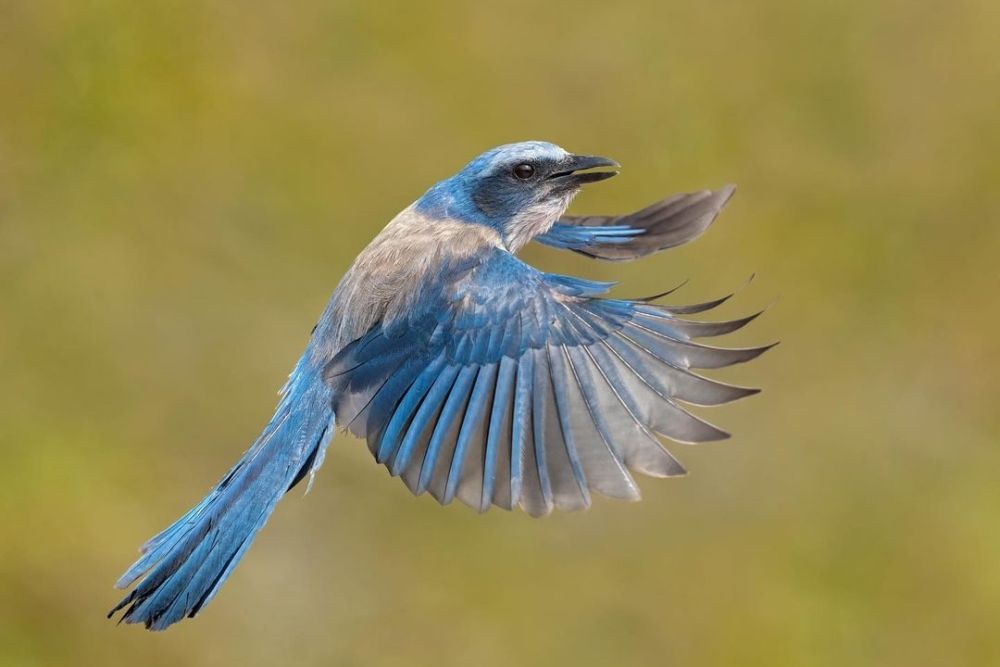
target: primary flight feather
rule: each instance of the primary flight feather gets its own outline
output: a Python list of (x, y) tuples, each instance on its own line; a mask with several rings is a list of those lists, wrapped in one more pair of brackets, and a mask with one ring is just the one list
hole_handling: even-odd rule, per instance
[(694, 322), (681, 316), (709, 310), (725, 300), (675, 307), (653, 304), (654, 299), (622, 300), (603, 297), (610, 284), (541, 272), (515, 257), (531, 240), (606, 260), (627, 261), (693, 240), (711, 224), (733, 192), (733, 187), (674, 196), (627, 216), (564, 216), (565, 209), (582, 185), (612, 177), (617, 163), (602, 157), (574, 155), (546, 141), (504, 145), (485, 152), (397, 215), (358, 257), (341, 280), (281, 394), (277, 410), (257, 440), (205, 499), (141, 548), (142, 555), (116, 583), (122, 589), (138, 583), (108, 615), (124, 609), (122, 620), (158, 631), (199, 612), (215, 596), (285, 492), (321, 466), (329, 439), (337, 425), (366, 440), (373, 455), (416, 494), (427, 492), (444, 505), (456, 498), (477, 510), (520, 507), (533, 516), (588, 507), (592, 492), (635, 501), (640, 494), (632, 472), (667, 478), (686, 472), (658, 438), (690, 443), (728, 438), (728, 434), (686, 411), (682, 404), (720, 405), (758, 391), (713, 381), (691, 370), (723, 367), (752, 359), (770, 347), (727, 349), (691, 342), (695, 338), (721, 335), (741, 328), (756, 316), (725, 322)]

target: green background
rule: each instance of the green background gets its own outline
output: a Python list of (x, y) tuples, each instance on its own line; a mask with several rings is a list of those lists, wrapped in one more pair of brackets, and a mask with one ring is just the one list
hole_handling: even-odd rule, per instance
[[(1000, 665), (1000, 344), (1000, 224), (1000, 5), (986, 0), (941, 1), (361, 3), (0, 2), (0, 664), (7, 665), (753, 665)], [(693, 245), (632, 264), (600, 264), (572, 254), (532, 248), (525, 258), (546, 270), (620, 281), (623, 296), (649, 293), (691, 278), (679, 301), (717, 296), (758, 275), (719, 315), (736, 316), (778, 301), (764, 317), (727, 343), (784, 342), (761, 360), (714, 376), (766, 388), (761, 396), (703, 414), (736, 434), (724, 444), (673, 448), (692, 473), (682, 480), (641, 480), (645, 500), (637, 505), (599, 499), (589, 512), (539, 520), (495, 510), (485, 515), (416, 498), (371, 461), (364, 444), (338, 435), (310, 496), (290, 495), (216, 601), (198, 618), (156, 635), (103, 619), (119, 596), (110, 586), (144, 540), (202, 496), (255, 437), (326, 299), (352, 258), (393, 214), (480, 151), (497, 143), (536, 138), (620, 160), (623, 175), (578, 197), (575, 212), (624, 212), (674, 192), (737, 182), (739, 193), (710, 232)]]

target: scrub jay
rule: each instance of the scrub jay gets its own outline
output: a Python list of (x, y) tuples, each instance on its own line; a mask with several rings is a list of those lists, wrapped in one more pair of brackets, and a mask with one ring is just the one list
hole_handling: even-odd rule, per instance
[(366, 440), (374, 458), (416, 494), (427, 492), (444, 505), (456, 498), (482, 513), (492, 505), (539, 514), (589, 507), (592, 491), (632, 501), (640, 497), (632, 471), (658, 477), (680, 476), (686, 472), (657, 436), (689, 444), (726, 438), (729, 434), (687, 412), (681, 403), (708, 406), (726, 403), (759, 391), (712, 381), (690, 370), (720, 368), (755, 358), (771, 346), (731, 349), (696, 344), (692, 339), (729, 333), (743, 327), (757, 315), (726, 322), (690, 321), (679, 316), (708, 311), (729, 297), (685, 307), (654, 304), (661, 295), (631, 300), (603, 297), (612, 284), (544, 273), (519, 260), (516, 255), (530, 240), (610, 261), (630, 260), (690, 241), (710, 225), (732, 194), (734, 186), (673, 196), (627, 216), (564, 216), (564, 211), (583, 185), (614, 177), (617, 163), (606, 158), (571, 154), (551, 143), (534, 141), (499, 146), (478, 156), (456, 174), (436, 184), (394, 218), (359, 255), (336, 288), (280, 396), (276, 412), (252, 446), (202, 501), (142, 547), (141, 556), (116, 583), (122, 589), (140, 581), (109, 614), (125, 609), (122, 620), (159, 631), (186, 617), (193, 617), (213, 599), (285, 493), (308, 475), (310, 485), (336, 425)]

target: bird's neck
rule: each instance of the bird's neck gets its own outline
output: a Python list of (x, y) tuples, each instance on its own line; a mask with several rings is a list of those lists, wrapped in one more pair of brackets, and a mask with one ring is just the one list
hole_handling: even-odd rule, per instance
[(453, 178), (441, 182), (429, 189), (413, 206), (413, 211), (423, 216), (427, 221), (441, 221), (448, 224), (461, 223), (489, 228), (499, 234), (505, 249), (512, 253), (516, 253), (535, 237), (548, 231), (563, 214), (575, 195), (576, 191), (570, 191), (561, 196), (517, 207), (516, 212), (490, 215), (471, 198), (465, 185)]
[(565, 212), (576, 193), (571, 191), (559, 197), (551, 198), (526, 206), (505, 221), (501, 233), (508, 251), (515, 254), (535, 237), (548, 231)]
[(415, 202), (412, 207), (415, 212), (423, 216), (428, 220), (448, 220), (490, 225), (489, 217), (482, 211), (468, 195), (464, 187), (453, 178), (449, 178), (434, 185)]

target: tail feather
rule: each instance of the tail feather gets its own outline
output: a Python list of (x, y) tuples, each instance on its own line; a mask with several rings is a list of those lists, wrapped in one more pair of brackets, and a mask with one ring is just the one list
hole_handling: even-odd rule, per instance
[(307, 354), (300, 362), (283, 391), (276, 413), (259, 438), (209, 495), (169, 527), (149, 540), (141, 549), (142, 555), (118, 580), (115, 587), (126, 588), (139, 580), (138, 585), (108, 614), (109, 618), (124, 608), (120, 622), (143, 623), (150, 630), (161, 630), (186, 617), (192, 617), (211, 601), (242, 557), (284, 493), (320, 466), (333, 425), (330, 392), (315, 369), (311, 367)]

